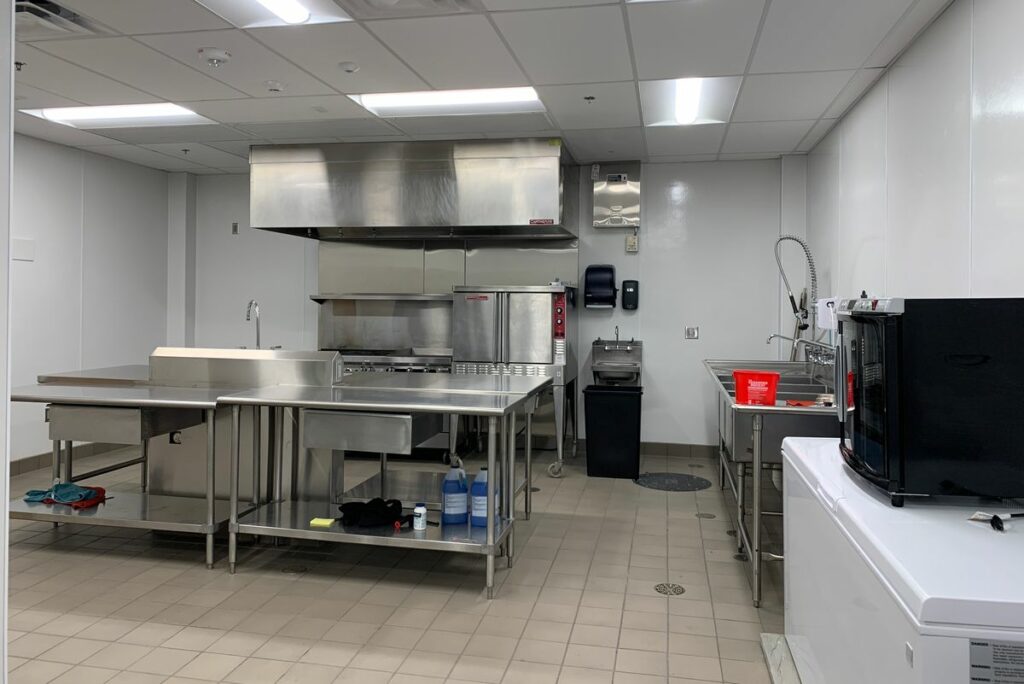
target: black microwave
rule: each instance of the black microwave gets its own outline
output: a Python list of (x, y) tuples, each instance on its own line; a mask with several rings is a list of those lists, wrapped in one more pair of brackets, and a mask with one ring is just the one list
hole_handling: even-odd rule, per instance
[(1005, 499), (1024, 497), (1024, 299), (862, 299), (842, 300), (838, 307), (839, 353), (836, 360), (837, 384), (837, 403), (841, 426), (840, 448), (845, 462), (859, 474), (888, 493), (894, 506), (902, 506), (906, 497), (929, 496), (967, 496)]

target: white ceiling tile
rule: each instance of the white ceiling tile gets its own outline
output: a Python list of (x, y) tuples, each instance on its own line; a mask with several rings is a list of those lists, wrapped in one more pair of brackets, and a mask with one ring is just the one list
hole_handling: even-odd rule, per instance
[(385, 20), (365, 23), (366, 27), (425, 79), (433, 88), (446, 89), (514, 86), (527, 85), (527, 80), (486, 17), (479, 15), (467, 15), (426, 18)]
[(61, 144), (74, 146), (106, 144), (113, 142), (102, 136), (68, 126), (51, 122), (26, 114), (16, 113), (14, 119), (14, 132)]
[(838, 119), (822, 119), (816, 123), (799, 144), (795, 151), (799, 152), (809, 152), (832, 128), (836, 123)]
[(726, 124), (704, 124), (687, 126), (662, 126), (650, 127), (646, 128), (647, 149), (648, 153), (653, 156), (693, 154), (717, 154), (726, 128)]
[(750, 75), (745, 78), (733, 116), (732, 121), (771, 121), (816, 119), (821, 116), (856, 72), (852, 71), (831, 71), (760, 75)]
[[(728, 77), (707, 77), (700, 79), (700, 88), (695, 111), (688, 114), (696, 114), (693, 123), (702, 124), (725, 122), (730, 120), (743, 79), (740, 75)], [(679, 113), (677, 109), (677, 95), (679, 84), (678, 79), (643, 81), (639, 82), (643, 120), (644, 125), (653, 126), (677, 125)]]
[(825, 118), (838, 118), (845, 114), (849, 107), (861, 97), (883, 74), (885, 70), (881, 68), (860, 69), (823, 114)]
[(872, 67), (882, 67), (887, 66), (899, 55), (928, 24), (950, 5), (952, 0), (918, 0), (911, 9), (906, 13), (872, 53), (866, 65)]
[(609, 0), (482, 0), (484, 6), (491, 11), (513, 10), (546, 9), (565, 7), (578, 7), (596, 5), (609, 4)]
[(97, 129), (94, 133), (122, 142), (136, 144), (181, 143), (193, 143), (213, 141), (229, 141), (248, 140), (253, 137), (247, 133), (223, 125), (191, 125), (186, 126), (137, 127), (125, 128)]
[(551, 128), (550, 122), (543, 113), (524, 113), (522, 114), (451, 116), (443, 117), (406, 117), (389, 120), (392, 125), (412, 136), (432, 134), (480, 133), (517, 132)]
[(213, 120), (228, 123), (249, 123), (283, 121), (306, 121), (329, 120), (345, 118), (372, 118), (369, 113), (345, 95), (324, 96), (289, 97), (195, 102), (185, 103), (190, 109)]
[(532, 130), (509, 132), (486, 133), (484, 137), (491, 139), (525, 138), (560, 138), (561, 132), (555, 129), (543, 129), (541, 130)]
[(860, 0), (853, 2), (846, 0), (773, 0), (760, 37), (751, 69), (751, 73), (767, 73), (818, 70), (856, 69), (862, 66), (913, 0)]
[(207, 167), (194, 163), (185, 162), (145, 148), (127, 144), (121, 144), (81, 148), (86, 151), (123, 160), (156, 169), (178, 172), (200, 170)]
[(679, 163), (702, 162), (714, 161), (718, 158), (718, 154), (693, 154), (689, 155), (677, 155), (655, 156), (650, 156), (647, 163)]
[(85, 69), (48, 54), (29, 45), (18, 43), (16, 47), (16, 59), (24, 64), (23, 68), (15, 74), (17, 83), (33, 86), (68, 98), (83, 103), (92, 105), (145, 103), (158, 101), (159, 98)]
[(461, 132), (459, 133), (444, 133), (418, 134), (414, 136), (410, 136), (411, 140), (423, 141), (438, 140), (457, 140), (484, 139), (486, 136), (480, 133)]
[(777, 159), (781, 157), (783, 153), (774, 152), (770, 153), (724, 153), (718, 156), (720, 161), (743, 161), (758, 160)]
[(117, 37), (111, 38), (47, 41), (36, 46), (60, 57), (171, 101), (195, 99), (219, 99), (243, 96), (238, 91), (129, 38)]
[[(138, 38), (145, 44), (185, 64), (199, 69), (208, 75), (254, 97), (273, 97), (279, 94), (268, 92), (267, 81), (276, 81), (282, 84), (284, 89), (278, 96), (290, 96), (335, 94), (334, 90), (270, 50), (240, 30), (155, 35)], [(214, 68), (207, 65), (206, 60), (198, 51), (206, 46), (227, 50), (232, 58), (226, 63)]]
[(134, 34), (174, 32), (228, 28), (230, 24), (191, 0), (60, 0), (60, 4), (125, 34)]
[[(547, 110), (554, 118), (558, 126), (571, 129), (606, 128), (636, 126), (640, 124), (636, 85), (633, 81), (614, 83), (603, 83), (538, 87), (537, 91)], [(586, 97), (594, 97), (592, 101), (585, 100)]]
[(646, 155), (643, 139), (643, 132), (640, 127), (633, 128), (572, 130), (564, 131), (564, 140), (575, 160), (580, 164), (596, 161), (627, 160), (644, 159)]
[(729, 125), (724, 144), (721, 151), (723, 154), (736, 153), (753, 153), (788, 152), (792, 151), (814, 124), (814, 121), (787, 121), (779, 122), (735, 123)]
[(639, 79), (661, 79), (691, 76), (718, 76), (743, 74), (764, 8), (764, 0), (700, 0), (691, 2), (637, 3), (628, 6), (630, 29)]
[(281, 139), (356, 136), (379, 135), (389, 136), (402, 134), (378, 119), (365, 118), (363, 119), (341, 119), (326, 121), (308, 121), (240, 124), (238, 128), (245, 130), (259, 137), (274, 140)]
[[(363, 93), (424, 90), (428, 86), (365, 29), (355, 23), (342, 23), (311, 26), (301, 26), (250, 30), (250, 34), (266, 45), (341, 92), (353, 94)], [(337, 65), (346, 61), (355, 62), (360, 68), (350, 75)]]
[(16, 81), (15, 88), (15, 97), (13, 105), (15, 109), (31, 109), (53, 107), (79, 106), (83, 103), (22, 83)]
[(617, 6), (501, 13), (493, 15), (493, 19), (533, 82), (541, 85), (620, 81), (632, 79), (633, 73), (621, 9)]
[(340, 142), (358, 142), (362, 143), (375, 142), (393, 142), (406, 141), (410, 139), (408, 136), (402, 135), (391, 135), (387, 136), (347, 136), (336, 139)]
[(250, 146), (255, 144), (259, 144), (263, 141), (257, 140), (249, 141), (214, 141), (206, 143), (206, 146), (212, 148), (220, 150), (244, 159), (248, 160), (249, 156)]
[(245, 158), (197, 143), (163, 143), (143, 145), (143, 147), (174, 158), (182, 162), (219, 168), (236, 166), (240, 167), (248, 164), (247, 155)]

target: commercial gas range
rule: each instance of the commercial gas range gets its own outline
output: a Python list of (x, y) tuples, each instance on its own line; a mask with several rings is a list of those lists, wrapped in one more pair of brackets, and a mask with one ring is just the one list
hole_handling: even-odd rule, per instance
[(342, 349), (337, 350), (341, 355), (346, 365), (346, 370), (353, 372), (401, 372), (424, 373), (449, 373), (451, 369), (451, 350), (406, 348), (402, 349)]

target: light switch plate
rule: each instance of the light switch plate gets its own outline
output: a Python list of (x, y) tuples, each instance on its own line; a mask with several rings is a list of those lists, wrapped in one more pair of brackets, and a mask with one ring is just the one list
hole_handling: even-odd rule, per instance
[(637, 253), (639, 250), (639, 240), (638, 235), (633, 234), (625, 236), (625, 251), (628, 253)]
[(693, 326), (695, 327), (685, 327), (685, 339), (690, 340), (694, 340), (699, 339), (699, 327)]

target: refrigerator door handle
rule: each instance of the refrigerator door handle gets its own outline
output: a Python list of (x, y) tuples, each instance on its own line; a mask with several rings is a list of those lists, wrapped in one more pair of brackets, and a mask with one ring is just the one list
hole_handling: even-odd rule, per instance
[(499, 362), (503, 364), (508, 363), (509, 353), (508, 334), (509, 336), (509, 293), (498, 293), (498, 300), (499, 304), (497, 316), (499, 322), (498, 339), (498, 356)]

